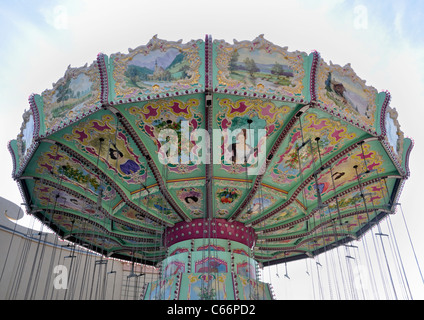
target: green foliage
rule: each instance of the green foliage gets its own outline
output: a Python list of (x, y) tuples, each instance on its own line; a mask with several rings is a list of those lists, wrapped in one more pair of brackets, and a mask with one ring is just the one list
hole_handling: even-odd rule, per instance
[(283, 74), (284, 70), (282, 66), (282, 65), (277, 62), (273, 65), (273, 66), (271, 70), (271, 74), (274, 74), (279, 75)]
[(74, 168), (67, 164), (68, 165), (61, 166), (59, 169), (59, 173), (64, 175), (70, 179), (76, 181), (80, 183), (86, 184), (89, 183), (95, 190), (96, 192), (100, 185), (97, 180), (93, 177), (91, 177), (89, 173), (84, 173), (82, 170)]
[(222, 203), (231, 203), (236, 199), (238, 198), (239, 194), (238, 194), (236, 189), (232, 188), (224, 188), (224, 190), (220, 192), (217, 192), (217, 195), (221, 202)]
[(260, 70), (257, 66), (254, 60), (249, 58), (246, 58), (243, 62), (245, 63), (246, 67), (246, 68), (252, 77), (255, 72), (259, 72)]
[(229, 70), (231, 71), (235, 71), (237, 68), (237, 64), (239, 56), (239, 53), (236, 51), (234, 51), (231, 57), (229, 65)]
[(179, 64), (184, 62), (185, 57), (183, 53), (179, 53), (181, 54), (178, 54), (172, 62), (167, 68), (168, 70)]
[(216, 290), (212, 288), (209, 289), (205, 288), (201, 288), (201, 293), (199, 295), (200, 299), (203, 300), (216, 300)]
[(55, 101), (60, 102), (65, 101), (72, 97), (72, 91), (69, 86), (70, 86), (70, 81), (67, 81), (65, 84), (58, 86), (57, 91), (57, 100)]
[(125, 73), (125, 76), (129, 78), (132, 84), (133, 85), (139, 87), (137, 83), (141, 81), (145, 81), (148, 80), (149, 75), (153, 74), (153, 71), (147, 68), (133, 65), (129, 65)]

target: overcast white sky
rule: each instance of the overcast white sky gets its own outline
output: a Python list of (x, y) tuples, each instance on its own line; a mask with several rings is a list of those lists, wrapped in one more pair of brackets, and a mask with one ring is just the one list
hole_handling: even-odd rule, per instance
[[(63, 76), (67, 66), (78, 67), (95, 60), (99, 51), (108, 55), (146, 44), (156, 33), (160, 39), (189, 41), (193, 39), (204, 39), (206, 34), (211, 34), (213, 39), (238, 40), (252, 40), (260, 34), (275, 44), (308, 53), (317, 50), (326, 61), (342, 65), (349, 63), (359, 76), (380, 91), (387, 90), (392, 94), (391, 106), (397, 109), (402, 129), (406, 136), (413, 138), (415, 144), (410, 161), (411, 177), (407, 182), (400, 199), (420, 263), (424, 264), (424, 221), (422, 205), (424, 157), (423, 153), (424, 83), (424, 2), (419, 0), (344, 1), (340, 0), (317, 1), (313, 0), (295, 1), (267, 0), (159, 1), (122, 0), (118, 1), (80, 0), (46, 1), (0, 0), (0, 60), (2, 64), (0, 75), (0, 152), (1, 156), (0, 185), (0, 196), (16, 203), (22, 202), (17, 185), (11, 178), (12, 160), (7, 148), (8, 141), (16, 138), (21, 125), (23, 111), (29, 108), (28, 101), (29, 94), (42, 92)], [(416, 294), (424, 299), (423, 288), (406, 236), (402, 235), (398, 240), (402, 243), (411, 274), (417, 286)], [(403, 221), (396, 214), (392, 221), (399, 229), (403, 228)], [(277, 282), (274, 287), (287, 285)]]

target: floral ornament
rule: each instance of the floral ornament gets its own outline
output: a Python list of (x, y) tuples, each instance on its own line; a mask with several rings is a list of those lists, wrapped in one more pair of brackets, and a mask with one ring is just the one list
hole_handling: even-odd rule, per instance
[(231, 188), (227, 187), (229, 188), (223, 188), (218, 190), (217, 195), (218, 200), (223, 204), (230, 204), (234, 202), (241, 194), (240, 191), (235, 188)]

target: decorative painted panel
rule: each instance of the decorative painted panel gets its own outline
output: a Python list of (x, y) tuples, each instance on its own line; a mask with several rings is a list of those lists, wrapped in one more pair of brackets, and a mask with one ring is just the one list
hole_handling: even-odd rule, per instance
[[(216, 108), (214, 108), (213, 134), (214, 148), (214, 170), (216, 175), (226, 177), (238, 175), (245, 178), (247, 175), (262, 174), (258, 169), (263, 162), (272, 146), (287, 123), (290, 116), (295, 111), (295, 105), (288, 103), (267, 100), (235, 97), (228, 95), (222, 95), (222, 97), (216, 98)], [(220, 136), (214, 136), (220, 134)]]
[(101, 85), (99, 68), (96, 61), (89, 66), (86, 65), (79, 68), (74, 68), (68, 67), (64, 77), (54, 84), (52, 89), (46, 90), (41, 94), (42, 100), (42, 105), (37, 105), (39, 110), (43, 110), (44, 120), (41, 126), (44, 132), (55, 130), (70, 120), (77, 120), (82, 118), (92, 110), (101, 105), (100, 99), (101, 97)]
[(186, 90), (195, 90), (200, 91), (204, 89), (204, 42), (201, 40), (194, 41), (184, 44), (180, 41), (176, 42), (162, 40), (154, 36), (147, 45), (140, 46), (133, 50), (130, 49), (128, 54), (117, 53), (111, 55), (108, 61), (110, 89), (109, 96), (109, 102), (119, 103), (121, 101), (155, 98), (164, 95), (184, 94)]
[(231, 275), (227, 273), (206, 274), (200, 273), (189, 273), (191, 274), (186, 274), (182, 277), (179, 300), (208, 300), (212, 299), (219, 300), (234, 300), (233, 291), (233, 287), (231, 281)]
[(234, 41), (233, 45), (221, 40), (214, 40), (213, 44), (214, 70), (214, 85), (215, 91), (222, 92), (240, 93), (244, 92), (257, 96), (268, 96), (268, 98), (284, 97), (295, 98), (305, 102), (309, 99), (309, 84), (310, 60), (312, 57), (298, 51), (294, 52), (289, 52), (287, 47), (279, 47), (264, 39), (263, 34), (252, 41)]
[[(152, 159), (159, 168), (166, 168), (169, 179), (180, 178), (181, 174), (188, 174), (193, 173), (194, 176), (200, 176), (204, 171), (203, 166), (199, 165), (203, 162), (200, 156), (200, 150), (203, 148), (196, 142), (201, 139), (196, 139), (193, 132), (197, 132), (202, 133), (205, 125), (204, 112), (202, 110), (205, 104), (199, 96), (195, 95), (178, 98), (161, 99), (145, 103), (133, 104), (121, 111), (129, 118), (133, 125), (140, 133), (141, 138), (149, 152)], [(166, 153), (174, 149), (168, 149), (167, 145), (174, 141), (167, 142), (167, 132), (174, 133), (177, 140), (170, 148), (176, 147), (176, 156), (174, 159), (171, 154)]]
[(238, 297), (241, 300), (270, 300), (271, 296), (269, 288), (267, 284), (262, 282), (257, 281), (254, 279), (237, 275), (236, 282), (237, 283)]
[(72, 128), (72, 131), (63, 135), (63, 142), (72, 148), (76, 148), (91, 160), (92, 164), (97, 166), (99, 164), (103, 165), (110, 176), (118, 179), (127, 186), (134, 185), (136, 187), (146, 183), (147, 175), (147, 166), (144, 159), (128, 134), (123, 128), (118, 125), (114, 116), (106, 113), (97, 119), (88, 119), (80, 122)]
[(381, 98), (375, 88), (366, 85), (364, 80), (360, 79), (353, 70), (349, 64), (343, 67), (330, 63), (329, 65), (321, 58), (318, 64), (317, 79), (317, 83), (318, 93), (317, 91), (318, 102), (328, 111), (364, 129), (368, 129), (374, 134), (378, 132), (377, 128), (380, 124), (380, 114), (382, 106)]
[[(319, 112), (310, 111), (306, 116), (302, 117), (302, 126), (296, 126), (290, 132), (287, 138), (274, 157), (270, 165), (270, 175), (264, 179), (264, 182), (274, 186), (282, 185), (284, 189), (289, 190), (294, 183), (320, 165), (320, 160), (324, 162), (336, 153), (340, 151), (359, 137), (357, 133), (345, 124), (340, 121), (330, 119)], [(319, 137), (319, 141), (315, 140)]]

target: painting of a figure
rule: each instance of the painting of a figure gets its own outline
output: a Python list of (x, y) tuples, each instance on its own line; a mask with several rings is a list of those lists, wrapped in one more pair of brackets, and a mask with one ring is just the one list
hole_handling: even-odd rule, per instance
[(64, 177), (68, 178), (70, 180), (75, 182), (75, 184), (79, 184), (88, 189), (93, 193), (96, 193), (100, 191), (103, 192), (104, 188), (101, 184), (97, 177), (92, 177), (90, 172), (89, 172), (82, 167), (73, 162), (68, 162), (63, 164), (58, 168), (58, 172)]
[(141, 170), (140, 169), (140, 165), (135, 162), (135, 161), (124, 156), (124, 154), (117, 148), (115, 144), (113, 144), (113, 146), (109, 148), (109, 154), (111, 159), (117, 161), (119, 168), (122, 173), (126, 175), (131, 175), (136, 173)]
[(252, 202), (246, 213), (246, 214), (251, 215), (255, 215), (262, 212), (273, 204), (273, 200), (275, 200), (271, 197), (273, 196), (263, 195), (259, 197), (254, 198)]
[(342, 75), (335, 71), (328, 73), (325, 83), (326, 95), (337, 105), (343, 109), (347, 107), (355, 111), (361, 115), (370, 118), (371, 114), (370, 106), (367, 99), (366, 95), (363, 89), (359, 84), (355, 83), (348, 77)]
[(176, 219), (177, 218), (173, 210), (170, 206), (166, 199), (159, 193), (154, 193), (156, 194), (150, 194), (144, 197), (141, 201), (144, 205), (147, 208), (167, 217), (168, 218), (172, 219)]
[(99, 219), (103, 219), (104, 217), (93, 205), (75, 197), (65, 192), (57, 190), (52, 191), (52, 198), (56, 206), (59, 206), (63, 208), (68, 209), (87, 214)]
[(144, 164), (140, 162), (141, 157), (134, 153), (133, 148), (129, 145), (128, 138), (121, 133), (118, 133), (116, 138), (110, 133), (106, 133), (100, 134), (102, 135), (97, 134), (92, 137), (87, 143), (86, 149), (92, 152), (92, 154), (99, 155), (100, 152), (100, 159), (105, 162), (110, 169), (116, 172), (128, 183), (135, 184), (139, 184), (145, 181), (147, 174)]
[(178, 198), (185, 206), (191, 210), (201, 210), (203, 207), (203, 194), (201, 189), (197, 188), (182, 188), (176, 192)]

